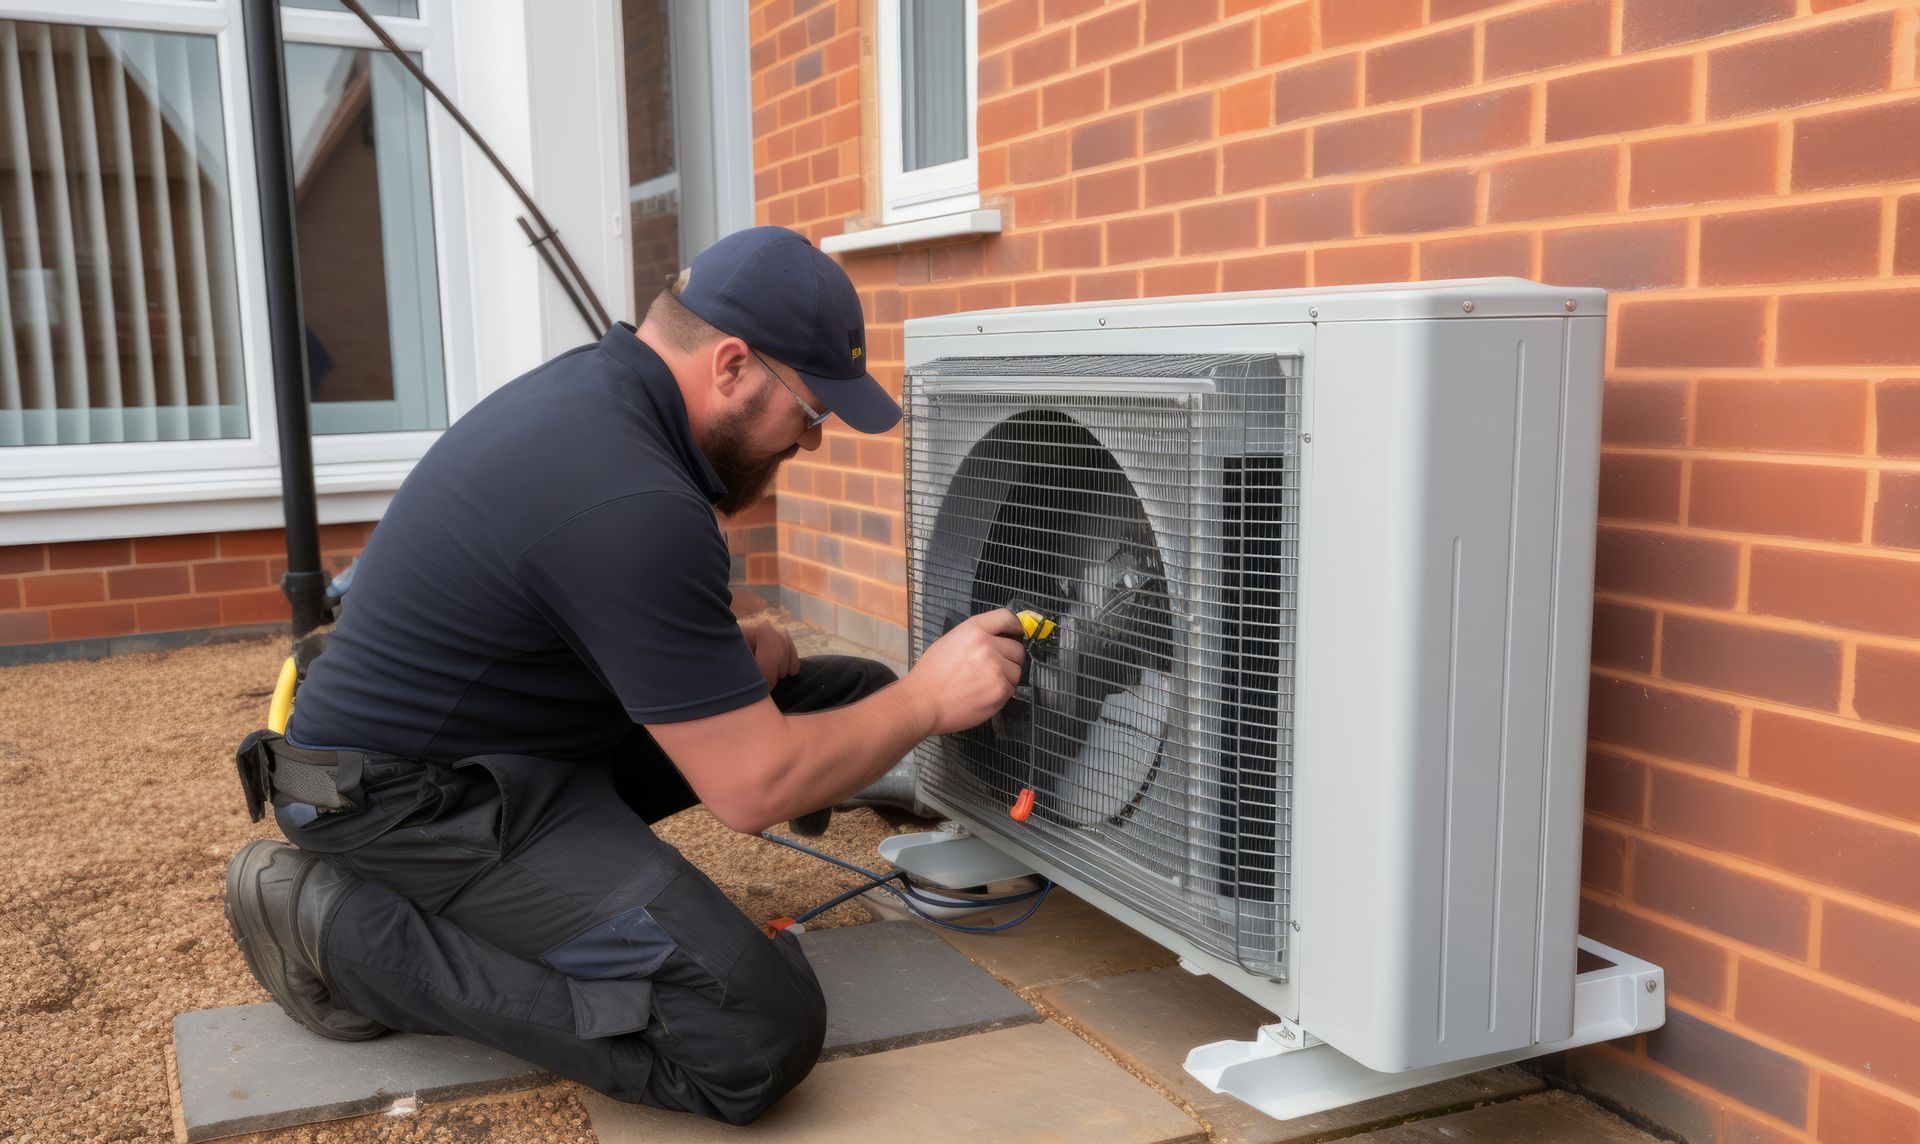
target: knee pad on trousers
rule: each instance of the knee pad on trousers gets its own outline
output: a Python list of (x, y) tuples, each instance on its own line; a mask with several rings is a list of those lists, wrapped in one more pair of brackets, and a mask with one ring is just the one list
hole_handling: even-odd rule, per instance
[(723, 1002), (703, 990), (665, 984), (655, 986), (656, 1023), (624, 1051), (615, 1051), (614, 1084), (600, 1090), (615, 1099), (687, 1111), (740, 1126), (756, 1119), (800, 1083), (817, 1063), (825, 1035), (826, 1009), (818, 983), (794, 936), (783, 934), (742, 955), (726, 981)]

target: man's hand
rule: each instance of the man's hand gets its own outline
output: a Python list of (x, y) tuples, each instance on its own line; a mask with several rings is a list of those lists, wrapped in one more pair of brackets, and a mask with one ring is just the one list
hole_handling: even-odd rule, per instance
[[(724, 825), (748, 834), (855, 795), (898, 763), (901, 757), (926, 736), (978, 726), (998, 711), (1012, 694), (1024, 658), (1019, 620), (1005, 609), (968, 619), (928, 648), (908, 677), (844, 708), (791, 716), (783, 714), (770, 696), (723, 714), (675, 723), (648, 724), (648, 729), (696, 793)], [(759, 624), (742, 628), (770, 681), (798, 664), (791, 642), (779, 631), (757, 631)]]
[(743, 635), (758, 666), (769, 687), (775, 686), (780, 679), (798, 673), (800, 666), (800, 658), (792, 640), (783, 628), (771, 621), (756, 621), (741, 624)]
[(1025, 653), (1020, 641), (1023, 630), (1017, 617), (1004, 608), (968, 618), (927, 648), (901, 685), (912, 688), (928, 717), (930, 735), (969, 729), (985, 722), (1008, 702), (1018, 681)]

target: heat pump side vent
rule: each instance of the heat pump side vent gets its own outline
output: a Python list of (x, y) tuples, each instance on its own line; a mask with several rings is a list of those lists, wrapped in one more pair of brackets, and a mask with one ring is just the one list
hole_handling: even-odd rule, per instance
[(1286, 529), (1287, 458), (1281, 457), (1228, 458), (1224, 471), (1224, 722), (1223, 747), (1233, 759), (1223, 800), (1222, 834), (1235, 840), (1236, 878), (1221, 891), (1241, 901), (1272, 902), (1285, 891), (1286, 819), (1290, 790), (1289, 720), (1292, 700), (1290, 582), (1284, 571), (1289, 545)]

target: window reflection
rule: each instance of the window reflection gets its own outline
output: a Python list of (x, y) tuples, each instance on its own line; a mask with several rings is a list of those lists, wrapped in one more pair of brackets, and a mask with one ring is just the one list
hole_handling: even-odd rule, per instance
[(285, 50), (290, 126), (295, 169), (295, 210), (315, 433), (341, 433), (440, 428), (447, 424), (424, 93), (398, 62), (383, 52), (291, 43)]

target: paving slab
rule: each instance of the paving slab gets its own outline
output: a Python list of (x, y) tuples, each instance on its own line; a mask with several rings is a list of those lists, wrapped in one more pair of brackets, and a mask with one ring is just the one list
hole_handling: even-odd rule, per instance
[(174, 1049), (179, 1075), (180, 1110), (189, 1142), (361, 1115), (388, 1109), (398, 1097), (415, 1096), (422, 1100), (447, 1100), (530, 1086), (547, 1081), (549, 1074), (526, 1062), (457, 1038), (391, 1034), (371, 1041), (347, 1043), (321, 1038), (290, 1019), (273, 1002), (190, 1012), (174, 1019)]
[(1150, 1078), (1195, 1109), (1210, 1125), (1219, 1144), (1293, 1144), (1334, 1139), (1371, 1126), (1389, 1124), (1441, 1109), (1462, 1108), (1543, 1090), (1542, 1080), (1512, 1066), (1444, 1081), (1325, 1112), (1284, 1121), (1274, 1120), (1232, 1097), (1213, 1093), (1184, 1071), (1183, 1063), (1190, 1048), (1221, 1040), (1250, 1040), (1259, 1026), (1275, 1018), (1213, 977), (1197, 977), (1177, 967), (1152, 969), (1047, 987), (1037, 992), (1040, 1001), (1071, 1020), (1125, 1066)]
[(894, 1144), (913, 1139), (990, 1141), (1006, 1144), (1096, 1140), (1103, 1144), (1200, 1144), (1206, 1139), (1198, 1124), (1171, 1103), (1057, 1024), (1037, 1024), (821, 1064), (802, 1085), (751, 1126), (733, 1127), (683, 1114), (619, 1103), (591, 1093), (582, 1096), (602, 1144), (642, 1144), (746, 1140), (833, 1144)]
[[(991, 974), (1017, 989), (1027, 989), (1175, 964), (1176, 956), (1063, 889), (1055, 889), (1032, 919), (1011, 930), (996, 934), (966, 934), (940, 928), (933, 931)], [(963, 919), (965, 925), (980, 926), (1011, 920), (1028, 908), (1023, 903)]]
[(1552, 1091), (1454, 1114), (1411, 1122), (1349, 1138), (1350, 1144), (1568, 1144), (1659, 1144), (1659, 1139), (1640, 1130), (1594, 1104), (1566, 1091)]
[[(353, 1116), (388, 1108), (396, 1095), (445, 1100), (541, 1082), (546, 1075), (525, 1062), (456, 1038), (391, 1035), (367, 1042), (345, 1043), (321, 1039), (289, 1019), (275, 1004), (268, 1003), (184, 1014), (175, 1020), (175, 1048), (183, 1112), (190, 1141)], [(829, 1011), (823, 1061), (1039, 1022), (1035, 1009), (956, 950), (917, 924), (895, 922), (804, 933), (802, 945), (820, 980)]]
[(828, 1027), (821, 1060), (831, 1060), (1041, 1021), (1040, 1015), (1026, 1002), (927, 929), (908, 922), (883, 922), (863, 926), (806, 932), (801, 944), (814, 968), (827, 1002)]

